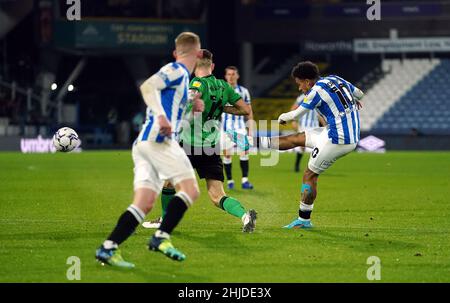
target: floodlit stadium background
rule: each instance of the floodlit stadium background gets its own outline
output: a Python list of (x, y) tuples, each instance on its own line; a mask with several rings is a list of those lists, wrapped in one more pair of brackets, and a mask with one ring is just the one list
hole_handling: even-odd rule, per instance
[(173, 39), (182, 30), (192, 30), (200, 35), (204, 46), (215, 52), (216, 75), (222, 77), (225, 65), (237, 65), (241, 72), (241, 84), (249, 88), (252, 95), (256, 121), (276, 119), (279, 113), (288, 109), (298, 93), (290, 75), (291, 68), (298, 61), (308, 59), (318, 63), (323, 75), (335, 73), (353, 82), (366, 92), (365, 109), (361, 113), (363, 135), (375, 135), (387, 141), (386, 149), (449, 149), (449, 143), (445, 136), (450, 134), (450, 75), (450, 1), (381, 1), (381, 20), (367, 20), (369, 6), (363, 1), (300, 1), (280, 0), (207, 1), (203, 0), (163, 1), (128, 0), (120, 1), (81, 1), (81, 21), (68, 21), (67, 16), (71, 6), (62, 1), (2, 0), (0, 12), (2, 19), (0, 30), (0, 142), (3, 150), (19, 150), (20, 138), (49, 138), (59, 126), (71, 126), (79, 132), (84, 149), (127, 148), (134, 139), (143, 118), (144, 104), (137, 89), (139, 84), (172, 58)]

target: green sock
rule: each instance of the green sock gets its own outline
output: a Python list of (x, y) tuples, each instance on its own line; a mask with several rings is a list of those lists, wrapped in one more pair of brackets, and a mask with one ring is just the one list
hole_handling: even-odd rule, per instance
[(165, 217), (167, 208), (169, 203), (175, 194), (176, 193), (175, 189), (171, 188), (168, 188), (164, 187), (162, 191), (161, 197), (162, 213), (162, 218), (164, 218)]
[(235, 199), (230, 197), (224, 196), (220, 201), (220, 207), (230, 214), (239, 218), (242, 218), (246, 212), (244, 208), (240, 203), (239, 201)]

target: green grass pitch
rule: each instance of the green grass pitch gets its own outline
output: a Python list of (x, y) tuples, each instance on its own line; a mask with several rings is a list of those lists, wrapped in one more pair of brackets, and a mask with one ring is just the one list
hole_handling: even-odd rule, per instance
[[(81, 282), (367, 282), (368, 256), (378, 256), (381, 261), (381, 282), (450, 282), (450, 152), (389, 152), (385, 154), (351, 154), (339, 160), (319, 178), (319, 190), (313, 213), (314, 230), (287, 230), (280, 228), (297, 216), (301, 175), (293, 172), (294, 154), (281, 153), (279, 165), (272, 167), (259, 167), (259, 155), (251, 158), (250, 180), (256, 185), (254, 191), (243, 191), (237, 181), (237, 190), (228, 193), (238, 199), (248, 208), (255, 208), (259, 215), (256, 231), (252, 234), (242, 234), (240, 220), (213, 206), (207, 196), (204, 181), (200, 181), (201, 197), (186, 214), (181, 224), (173, 235), (173, 243), (188, 255), (185, 262), (175, 262), (158, 253), (148, 251), (146, 245), (152, 231), (139, 227), (134, 235), (121, 246), (124, 258), (137, 264), (135, 270), (121, 270), (99, 265), (94, 259), (94, 251), (109, 233), (120, 215), (132, 200), (132, 162), (130, 151), (112, 151), (108, 152), (84, 152), (80, 154), (37, 154), (0, 153), (0, 282), (69, 282), (66, 277), (68, 256), (78, 256), (81, 261)], [(235, 157), (233, 170), (236, 181), (240, 180), (239, 162)], [(161, 213), (159, 199), (154, 209), (147, 218), (154, 218)], [(302, 168), (308, 162), (303, 158)]]

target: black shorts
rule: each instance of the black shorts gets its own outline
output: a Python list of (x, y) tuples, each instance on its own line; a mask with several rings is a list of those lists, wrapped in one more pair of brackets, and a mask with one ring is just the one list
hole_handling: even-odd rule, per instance
[(185, 151), (193, 167), (197, 172), (200, 179), (209, 179), (224, 182), (223, 164), (222, 159), (218, 151), (221, 149), (217, 148), (211, 149), (206, 151), (200, 148), (196, 148), (180, 143), (180, 145)]

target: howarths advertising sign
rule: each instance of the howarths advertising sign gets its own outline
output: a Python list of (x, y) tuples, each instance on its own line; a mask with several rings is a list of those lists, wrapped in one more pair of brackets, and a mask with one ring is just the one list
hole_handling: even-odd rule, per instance
[(319, 41), (305, 40), (302, 44), (303, 51), (309, 53), (353, 53), (353, 42), (350, 40), (327, 41)]

